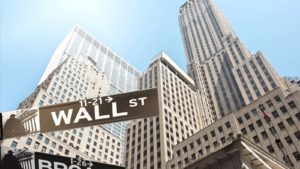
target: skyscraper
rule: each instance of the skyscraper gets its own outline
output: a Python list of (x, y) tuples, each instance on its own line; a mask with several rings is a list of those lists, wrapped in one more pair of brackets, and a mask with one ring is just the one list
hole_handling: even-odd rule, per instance
[(70, 57), (78, 58), (85, 57), (90, 57), (94, 61), (97, 66), (99, 70), (103, 71), (106, 75), (109, 81), (109, 85), (110, 85), (108, 93), (113, 94), (135, 91), (137, 89), (140, 72), (124, 60), (113, 51), (104, 44), (99, 41), (85, 30), (76, 25), (70, 32), (57, 48), (52, 57), (40, 81), (40, 83), (61, 63), (67, 58)]
[[(97, 40), (94, 36), (90, 34), (79, 26), (77, 24), (70, 32), (57, 48), (52, 57), (40, 81), (40, 84), (49, 74), (54, 69), (68, 57), (73, 57), (78, 59), (88, 57), (95, 62), (96, 65), (99, 70), (105, 73), (108, 79), (109, 86), (108, 93), (109, 95), (114, 94), (127, 92), (134, 91), (138, 89), (138, 80), (141, 73), (135, 68), (129, 64), (104, 44)], [(121, 122), (117, 123), (106, 124), (102, 126), (108, 130), (115, 135), (125, 141), (125, 135), (127, 124), (127, 122)], [(122, 141), (122, 151), (124, 151), (124, 145)]]
[(182, 141), (201, 129), (200, 111), (198, 102), (197, 93), (196, 94), (193, 80), (181, 69), (164, 53), (161, 53), (156, 56), (140, 79), (139, 89), (157, 88), (159, 96), (160, 110), (159, 115), (156, 117), (137, 120), (130, 124), (127, 130), (127, 134), (125, 167), (129, 169), (165, 169), (167, 161), (173, 158), (172, 146)]
[(279, 77), (266, 60), (261, 52), (252, 55), (241, 42), (234, 32), (226, 18), (211, 0), (190, 0), (180, 7), (179, 16), (179, 22), (187, 60), (188, 73), (194, 79), (195, 84), (201, 95), (201, 101), (206, 114), (202, 117), (206, 126), (216, 120), (229, 113), (240, 109), (276, 87), (281, 86)]
[[(119, 165), (123, 165), (122, 152), (122, 140), (105, 129), (100, 126), (93, 126), (91, 127), (79, 128), (68, 130), (32, 135), (24, 137), (18, 137), (10, 139), (5, 139), (1, 144), (1, 146), (13, 149), (18, 149), (41, 152), (65, 156), (75, 157), (79, 157), (90, 160)], [(38, 86), (34, 92), (19, 105), (19, 109), (26, 109), (34, 107), (54, 104), (84, 99), (85, 97), (90, 98), (106, 95), (109, 86), (107, 77), (103, 72), (98, 69), (93, 60), (84, 57), (78, 60), (72, 57), (69, 57), (51, 72), (44, 81)], [(31, 122), (34, 117), (35, 119), (35, 114), (21, 117), (22, 113), (20, 119), (26, 129), (34, 128), (35, 124)]]
[[(114, 52), (90, 34), (78, 26), (75, 26), (57, 48), (54, 53), (45, 71), (40, 80), (39, 85), (32, 95), (22, 103), (19, 108), (27, 108), (35, 106), (65, 102), (87, 98), (97, 95), (108, 95), (133, 91), (138, 90), (138, 81), (141, 73), (136, 69), (120, 57)], [(79, 146), (76, 153), (72, 154), (84, 154), (88, 155), (87, 158), (93, 158), (97, 160), (101, 159), (101, 161), (112, 164), (123, 165), (124, 156), (125, 135), (127, 124), (127, 122), (120, 122), (118, 123), (114, 123), (102, 125), (89, 130), (84, 127), (84, 131), (75, 130), (75, 133), (89, 134), (89, 137), (94, 137), (98, 141), (92, 142), (87, 142), (87, 140), (83, 140), (82, 143), (73, 143), (74, 140), (70, 140), (71, 132), (67, 131), (54, 133), (55, 137), (61, 136), (59, 137), (69, 145), (69, 140), (75, 147)], [(83, 72), (83, 67), (81, 66), (85, 64), (85, 60), (88, 60), (88, 65), (92, 64), (95, 67), (93, 71), (100, 72), (104, 75), (106, 83), (101, 83), (102, 87), (100, 90), (96, 85), (95, 90), (87, 93), (85, 87), (89, 87), (86, 83), (82, 83), (88, 76), (88, 80), (93, 82), (88, 84), (98, 84), (101, 80), (98, 78), (99, 82), (94, 82), (97, 80), (98, 76), (87, 75), (94, 73)], [(60, 86), (62, 91), (56, 91), (55, 87), (49, 87), (49, 82), (53, 80), (52, 75), (61, 70), (59, 77), (57, 78), (62, 78), (64, 83), (55, 85)], [(84, 62), (84, 63), (79, 63), (71, 67), (76, 70), (70, 76), (66, 75), (70, 72), (62, 71), (60, 67), (64, 67), (65, 62), (70, 58), (76, 62)], [(22, 148), (26, 145), (27, 140), (22, 140), (18, 147), (18, 140), (16, 141), (6, 142), (4, 146)], [(73, 91), (68, 91), (70, 84), (68, 83), (76, 83), (77, 87), (73, 87)], [(53, 153), (63, 154), (61, 148), (57, 153), (54, 148), (50, 150)], [(87, 143), (90, 144), (90, 147), (80, 146), (79, 145)], [(100, 141), (100, 145), (98, 144), (100, 137), (100, 133), (104, 139)], [(47, 85), (47, 91), (42, 89)], [(65, 136), (65, 132), (69, 133), (67, 138)], [(44, 151), (44, 149), (35, 149), (38, 151)], [(43, 98), (45, 94), (47, 101)], [(69, 97), (69, 92), (71, 92), (71, 97)], [(54, 97), (49, 100), (47, 99), (50, 97)], [(61, 73), (65, 72), (65, 76)], [(80, 74), (88, 74), (85, 76)], [(98, 152), (96, 148), (100, 149)], [(114, 140), (113, 144), (110, 143)], [(37, 139), (31, 138), (33, 140)], [(42, 145), (38, 147), (43, 147)]]

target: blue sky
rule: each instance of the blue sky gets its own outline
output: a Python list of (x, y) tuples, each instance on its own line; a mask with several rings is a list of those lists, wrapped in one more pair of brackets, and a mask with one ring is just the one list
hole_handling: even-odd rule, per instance
[[(185, 57), (179, 27), (177, 21), (178, 9), (186, 0), (128, 0), (124, 1), (110, 0), (33, 0), (0, 0), (0, 7), (0, 111), (14, 110), (18, 104), (33, 92), (55, 49), (76, 23), (88, 31), (138, 69), (144, 71), (153, 57), (160, 51), (164, 51), (168, 54), (185, 70)], [(253, 53), (260, 49), (268, 60), (281, 76), (300, 76), (300, 57), (298, 52), (300, 35), (300, 0), (263, 0), (242, 0), (215, 0), (215, 2), (229, 20), (237, 34), (249, 50)]]

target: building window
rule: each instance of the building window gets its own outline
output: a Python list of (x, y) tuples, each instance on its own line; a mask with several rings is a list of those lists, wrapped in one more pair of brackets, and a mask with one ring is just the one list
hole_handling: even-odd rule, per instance
[(286, 136), (288, 137), (285, 137), (285, 139), (288, 144), (292, 144), (293, 142), (290, 136)]
[(267, 133), (264, 131), (262, 133), (261, 131), (261, 136), (262, 134), (263, 139), (267, 139), (268, 137)]
[(251, 119), (250, 118), (250, 115), (247, 113), (244, 115), (247, 120)]
[(294, 125), (294, 120), (293, 122), (292, 118), (289, 118), (286, 120), (290, 126)]
[(226, 141), (225, 137), (222, 137), (221, 139), (221, 143), (224, 144)]
[(186, 146), (184, 147), (183, 148), (184, 153), (188, 152), (187, 151), (187, 147)]
[(255, 143), (259, 143), (260, 141), (258, 136), (254, 136), (253, 139)]
[(45, 101), (41, 100), (40, 99), (39, 106), (43, 106), (44, 102)]
[(219, 147), (220, 144), (216, 141), (213, 143), (214, 147), (215, 148)]
[(65, 151), (65, 155), (68, 155), (69, 154), (69, 150), (67, 148)]
[(284, 115), (287, 111), (287, 110), (285, 106), (281, 106), (283, 107), (280, 107), (280, 109)]
[(272, 107), (273, 105), (272, 101), (270, 100), (269, 100), (266, 102), (269, 107)]
[(194, 144), (192, 143), (194, 142), (190, 143), (190, 147), (192, 151), (194, 148)]
[(45, 153), (47, 149), (45, 146), (42, 146), (41, 152)]
[(38, 134), (37, 137), (38, 140), (41, 140), (43, 136), (42, 134)]
[(251, 124), (247, 127), (249, 127), (250, 131), (254, 131), (255, 129), (253, 124)]
[(38, 149), (40, 144), (40, 143), (36, 141), (34, 145), (34, 149)]
[(274, 153), (274, 149), (273, 149), (272, 145), (268, 145), (270, 146), (267, 146), (267, 148), (270, 153)]
[(295, 115), (300, 122), (300, 112)]
[(269, 129), (272, 134), (276, 134), (277, 132), (275, 128), (274, 127), (270, 127)]
[(281, 102), (281, 98), (279, 96), (275, 96), (277, 97), (274, 97), (275, 101), (277, 102)]
[(229, 122), (226, 122), (225, 124), (227, 128), (230, 128), (231, 126)]
[(288, 104), (292, 110), (293, 109), (296, 108), (296, 103), (295, 105), (294, 101), (289, 102)]
[(244, 128), (242, 129), (241, 130), (242, 134), (245, 135), (247, 134), (247, 132), (245, 128)]
[(261, 128), (262, 124), (261, 120), (257, 120), (256, 122), (259, 128), (260, 126)]
[(294, 133), (295, 137), (299, 140), (300, 140), (300, 131), (298, 131)]
[(243, 123), (242, 117), (240, 117), (237, 119), (240, 125), (241, 124)]
[(30, 139), (29, 137), (26, 142), (27, 145), (31, 145), (32, 141), (31, 137)]
[(16, 148), (18, 143), (15, 141), (13, 141), (10, 147), (12, 148)]
[(44, 142), (45, 144), (49, 144), (49, 138), (46, 138)]
[(281, 121), (279, 124), (278, 122), (278, 126), (281, 130), (285, 129), (285, 127), (283, 123)]
[(55, 148), (56, 146), (56, 142), (52, 142), (52, 148)]
[(300, 161), (300, 154), (297, 150), (296, 152), (293, 152), (293, 155), (296, 161)]
[(257, 114), (257, 110), (256, 109), (252, 109), (251, 112), (254, 114), (252, 115), (256, 115)]
[(221, 134), (223, 131), (223, 129), (221, 125), (219, 128), (218, 126), (218, 130)]
[(278, 112), (275, 110), (272, 112), (272, 114), (274, 118), (278, 118), (279, 116)]
[(198, 152), (199, 155), (203, 155), (203, 150), (201, 148)]
[(60, 152), (64, 149), (63, 148), (62, 146), (59, 146), (58, 149)]

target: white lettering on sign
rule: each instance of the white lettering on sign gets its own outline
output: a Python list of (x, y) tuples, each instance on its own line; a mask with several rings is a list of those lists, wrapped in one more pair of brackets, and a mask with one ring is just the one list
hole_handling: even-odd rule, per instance
[[(73, 109), (69, 109), (67, 115), (66, 112), (63, 110), (59, 111), (58, 116), (56, 112), (51, 112), (51, 115), (55, 125), (58, 126), (62, 123), (67, 124), (65, 125), (71, 124), (71, 118), (73, 113)], [(86, 109), (85, 107), (81, 107), (78, 111), (74, 120), (73, 123), (79, 123), (80, 120), (83, 120), (92, 121), (93, 119), (91, 115)], [(128, 112), (118, 112), (117, 109), (117, 105), (116, 101), (111, 103), (112, 107), (112, 117), (128, 116)], [(110, 118), (110, 115), (100, 115), (99, 105), (95, 105), (94, 108), (94, 114), (95, 120), (98, 120)], [(141, 99), (141, 104), (144, 105), (144, 100), (147, 98), (143, 98), (145, 99), (138, 98)]]
[(137, 99), (141, 101), (141, 105), (143, 106), (145, 104), (144, 101), (146, 98), (147, 100), (147, 97), (144, 97)]
[(85, 108), (81, 107), (78, 112), (74, 121), (74, 123), (78, 123), (80, 121), (78, 120), (85, 119), (89, 121), (92, 121), (92, 118), (91, 117)]
[(124, 112), (118, 113), (117, 110), (117, 106), (116, 102), (113, 102), (112, 105), (112, 113), (113, 117), (126, 116), (128, 115), (128, 112)]
[(38, 164), (39, 168), (37, 169), (81, 169), (81, 167), (76, 165), (73, 165), (73, 164), (69, 166), (68, 166), (65, 164), (61, 162), (53, 162), (53, 166), (52, 163), (50, 161), (46, 160), (38, 159)]
[(66, 117), (65, 111), (61, 110), (59, 113), (58, 117), (57, 117), (55, 112), (51, 112), (52, 118), (56, 126), (60, 125), (60, 124), (63, 118), (64, 123), (66, 124), (70, 124), (71, 120), (71, 116), (72, 116), (73, 109), (69, 109), (68, 111), (68, 115)]
[(94, 108), (95, 114), (95, 118), (96, 120), (101, 119), (111, 118), (110, 117), (110, 115), (105, 115), (101, 116), (100, 113), (99, 109), (99, 105), (95, 105)]
[(51, 169), (52, 164), (50, 164), (52, 163), (46, 160), (39, 159), (38, 162), (39, 169)]
[(144, 106), (145, 104), (145, 100), (148, 98), (146, 97), (140, 97), (142, 98), (134, 99), (129, 100), (129, 107), (135, 107), (139, 105), (138, 101), (140, 101), (141, 106)]

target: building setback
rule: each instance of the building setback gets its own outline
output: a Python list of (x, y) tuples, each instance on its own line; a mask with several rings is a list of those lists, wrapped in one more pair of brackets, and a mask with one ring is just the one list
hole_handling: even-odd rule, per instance
[[(255, 144), (259, 148), (266, 152), (286, 165), (296, 168), (300, 168), (300, 88), (297, 86), (293, 86), (292, 92), (287, 95), (285, 95), (279, 87), (269, 92), (255, 101), (236, 112), (227, 115), (208, 126), (184, 141), (176, 145), (173, 150), (175, 155), (173, 159), (168, 164), (168, 168), (177, 169), (186, 167), (194, 163), (200, 159), (205, 158), (215, 151), (219, 150), (236, 136), (241, 135), (246, 139)], [(264, 112), (270, 115), (270, 123), (266, 122), (265, 116)]]
[[(120, 165), (123, 163), (121, 147), (122, 140), (111, 133), (102, 127), (98, 126), (94, 126), (77, 129), (67, 130), (42, 134), (38, 134), (34, 136), (21, 137), (10, 139), (5, 139), (0, 146), (16, 149), (29, 149), (27, 150), (72, 157), (80, 157), (85, 159), (94, 160), (106, 163)], [(101, 70), (100, 72), (91, 58), (82, 58), (78, 60), (70, 56), (55, 69), (48, 76), (37, 88), (32, 94), (19, 105), (18, 109), (26, 109), (34, 107), (66, 102), (106, 95), (109, 86), (107, 77)], [(33, 123), (27, 123), (31, 120), (27, 118), (24, 120), (20, 117), (25, 125), (23, 126), (30, 128)]]
[(200, 129), (202, 125), (200, 119), (200, 109), (198, 105), (198, 100), (194, 85), (193, 80), (188, 76), (164, 53), (159, 53), (153, 60), (146, 71), (140, 79), (139, 89), (159, 88), (158, 89), (160, 108), (159, 116), (151, 118), (146, 118), (142, 120), (136, 120), (128, 127), (127, 132), (126, 152), (125, 167), (128, 169), (165, 169), (167, 161), (173, 158), (172, 147), (192, 135)]
[(201, 101), (205, 112), (202, 116), (205, 125), (211, 124), (216, 120), (231, 112), (236, 111), (249, 104), (261, 96), (277, 87), (281, 86), (279, 77), (266, 60), (261, 52), (252, 55), (242, 43), (234, 32), (226, 18), (211, 0), (190, 0), (180, 7), (178, 18), (187, 60), (188, 73), (195, 82), (195, 84), (201, 95)]

